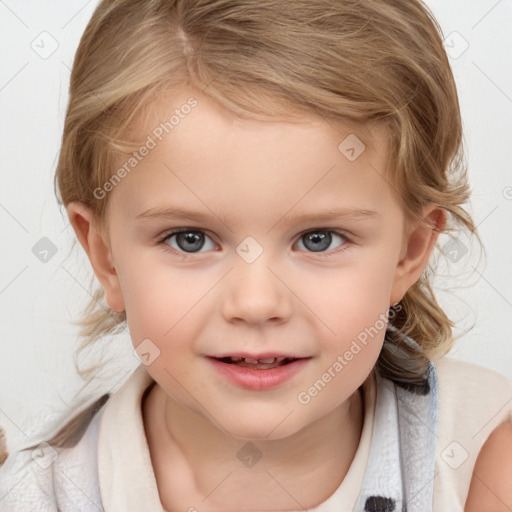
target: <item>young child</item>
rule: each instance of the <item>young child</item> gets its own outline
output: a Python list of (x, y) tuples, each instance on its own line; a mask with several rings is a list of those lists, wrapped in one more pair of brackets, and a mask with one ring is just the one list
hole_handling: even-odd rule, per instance
[(82, 324), (87, 345), (127, 325), (141, 364), (118, 391), (89, 404), (59, 430), (6, 459), (0, 478), (0, 511), (144, 511), (195, 512), (288, 511), (500, 511), (512, 508), (512, 382), (490, 369), (444, 357), (453, 345), (452, 323), (437, 303), (431, 288), (433, 269), (428, 265), (441, 233), (477, 233), (471, 217), (462, 207), (469, 195), (462, 155), (462, 127), (455, 84), (435, 18), (419, 0), (218, 0), (104, 0), (99, 4), (81, 40), (74, 63), (56, 184), (72, 225), (100, 284)]

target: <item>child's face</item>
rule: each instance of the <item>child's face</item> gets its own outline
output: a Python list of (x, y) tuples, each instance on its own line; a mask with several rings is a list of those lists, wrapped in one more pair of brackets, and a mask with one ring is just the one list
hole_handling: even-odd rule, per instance
[[(367, 148), (352, 162), (337, 147), (352, 132), (334, 129), (318, 118), (303, 117), (300, 123), (242, 120), (217, 109), (204, 95), (194, 94), (199, 103), (159, 142), (152, 131), (192, 95), (188, 90), (168, 100), (162, 99), (153, 110), (155, 122), (142, 132), (143, 140), (149, 135), (158, 143), (110, 193), (107, 219), (110, 236), (112, 262), (116, 268), (119, 287), (107, 285), (106, 296), (111, 308), (125, 311), (134, 346), (142, 345), (152, 361), (146, 369), (172, 400), (239, 439), (276, 439), (289, 436), (331, 413), (348, 411), (349, 398), (365, 380), (377, 360), (383, 342), (388, 308), (402, 297), (422, 269), (411, 270), (404, 228), (404, 217), (384, 176), (387, 158), (386, 134), (375, 129), (373, 143), (356, 133)], [(281, 370), (252, 369), (252, 381), (234, 381), (224, 373), (239, 375), (244, 370), (211, 358), (241, 353), (261, 357), (275, 354), (303, 359), (286, 379)], [(169, 209), (185, 212), (174, 217), (145, 217), (145, 211)], [(194, 229), (192, 233), (160, 240), (178, 228)], [(264, 371), (278, 374), (274, 386), (263, 380)], [(202, 219), (187, 217), (186, 211), (196, 212)]]

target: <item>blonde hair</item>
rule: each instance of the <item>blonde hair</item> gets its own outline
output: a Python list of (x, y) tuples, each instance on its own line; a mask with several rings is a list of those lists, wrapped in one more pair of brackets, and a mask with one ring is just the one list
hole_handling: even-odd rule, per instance
[[(388, 179), (407, 219), (416, 218), (424, 205), (434, 203), (449, 213), (449, 224), (444, 231), (465, 230), (478, 237), (474, 223), (462, 206), (470, 197), (463, 152), (462, 125), (455, 82), (443, 46), (441, 29), (429, 9), (419, 0), (221, 0), (104, 0), (98, 5), (80, 41), (72, 69), (69, 100), (55, 182), (63, 205), (79, 200), (94, 210), (100, 226), (104, 226), (107, 199), (98, 199), (93, 191), (104, 184), (114, 172), (120, 156), (141, 144), (126, 140), (130, 126), (161, 92), (184, 85), (194, 87), (239, 116), (257, 119), (285, 113), (297, 108), (336, 123), (380, 123), (388, 129), (390, 154)], [(382, 374), (404, 385), (422, 385), (429, 361), (445, 354), (453, 345), (453, 325), (436, 300), (432, 288), (433, 267), (429, 266), (419, 280), (408, 290), (393, 317), (377, 364)], [(83, 341), (78, 352), (107, 334), (117, 333), (125, 327), (126, 315), (107, 310), (101, 288), (97, 288), (80, 324)], [(79, 373), (90, 377), (95, 368)]]

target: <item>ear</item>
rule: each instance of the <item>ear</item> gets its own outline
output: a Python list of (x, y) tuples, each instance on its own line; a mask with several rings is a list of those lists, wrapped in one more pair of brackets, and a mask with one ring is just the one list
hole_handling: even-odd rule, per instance
[(118, 276), (113, 264), (112, 255), (110, 244), (103, 235), (93, 211), (83, 203), (77, 202), (70, 202), (66, 208), (69, 219), (79, 241), (86, 253), (96, 276), (100, 282), (105, 294), (105, 300), (108, 306), (114, 311), (121, 312), (125, 309), (124, 301), (122, 295)]
[(423, 210), (422, 217), (409, 226), (405, 235), (399, 262), (397, 266), (393, 283), (390, 301), (390, 306), (400, 301), (408, 290), (421, 276), (428, 263), (431, 254), (435, 246), (439, 234), (445, 227), (447, 220), (447, 212), (435, 205), (430, 205)]

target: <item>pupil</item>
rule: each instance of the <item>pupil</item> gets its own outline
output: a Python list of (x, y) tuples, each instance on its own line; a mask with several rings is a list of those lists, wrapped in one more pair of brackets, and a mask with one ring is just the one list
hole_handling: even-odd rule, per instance
[(204, 244), (204, 235), (194, 232), (184, 232), (177, 235), (177, 243), (181, 249), (187, 252), (194, 252), (201, 249)]
[[(328, 248), (332, 241), (332, 235), (328, 232), (316, 232), (306, 236), (306, 239), (304, 245), (309, 249), (315, 252), (319, 252), (324, 250)], [(311, 241), (312, 245), (308, 246)]]

